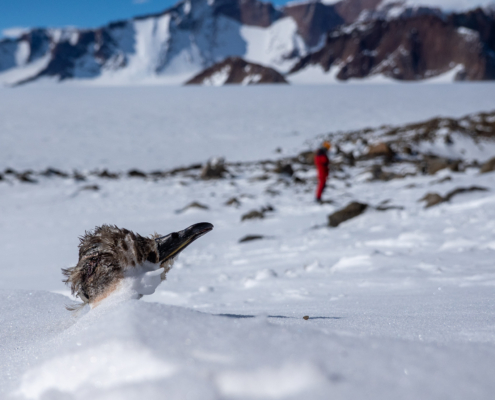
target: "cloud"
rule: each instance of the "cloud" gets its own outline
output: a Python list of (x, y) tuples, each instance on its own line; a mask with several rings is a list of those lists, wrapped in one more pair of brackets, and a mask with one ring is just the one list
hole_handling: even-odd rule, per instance
[(133, 0), (133, 4), (142, 4), (150, 2), (150, 0)]

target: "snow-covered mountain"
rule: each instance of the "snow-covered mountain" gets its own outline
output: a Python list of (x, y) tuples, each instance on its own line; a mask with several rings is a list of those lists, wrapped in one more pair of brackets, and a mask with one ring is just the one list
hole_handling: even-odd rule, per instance
[[(407, 35), (403, 28), (416, 30), (415, 23), (429, 25), (428, 18), (436, 18), (442, 25), (446, 19), (452, 28), (468, 28), (463, 37), (446, 30), (449, 42), (456, 43), (460, 37), (468, 48), (477, 50), (484, 63), (495, 66), (494, 13), (489, 7), (477, 10), (476, 16), (470, 17), (465, 13), (453, 17), (439, 8), (422, 6), (417, 0), (398, 1), (382, 0), (343, 0), (335, 3), (314, 1), (289, 4), (281, 8), (255, 0), (182, 0), (173, 7), (161, 13), (112, 23), (96, 29), (63, 28), (59, 29), (34, 29), (23, 33), (18, 37), (0, 40), (0, 83), (11, 85), (43, 79), (89, 79), (106, 84), (159, 83), (180, 84), (205, 69), (231, 56), (241, 57), (248, 61), (271, 67), (283, 73), (311, 67), (316, 63), (314, 53), (328, 48), (330, 38), (341, 37), (340, 43), (360, 35), (364, 23), (368, 28), (385, 20), (390, 21), (390, 36)], [(471, 55), (450, 59), (449, 48), (441, 67), (429, 71), (433, 76), (458, 65)], [(388, 72), (382, 69), (365, 68), (362, 73), (349, 75), (353, 78)], [(467, 79), (492, 79), (492, 75), (466, 72)], [(396, 79), (420, 79), (428, 76), (426, 72), (415, 76), (395, 74)], [(358, 63), (363, 61), (355, 54), (340, 53), (340, 65), (351, 55)], [(360, 45), (356, 51), (361, 55), (375, 51)], [(401, 42), (397, 41), (388, 52), (400, 51)], [(324, 76), (329, 70), (328, 65), (322, 65)], [(431, 35), (427, 29), (425, 40), (429, 41)], [(447, 10), (456, 8), (444, 2)], [(441, 1), (435, 0), (434, 5), (442, 6)], [(337, 78), (346, 79), (345, 74), (339, 74)]]

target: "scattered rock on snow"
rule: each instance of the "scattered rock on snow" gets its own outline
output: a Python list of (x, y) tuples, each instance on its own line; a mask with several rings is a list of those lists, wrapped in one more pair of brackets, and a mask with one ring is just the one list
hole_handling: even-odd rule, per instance
[(76, 170), (75, 170), (73, 174), (73, 179), (76, 181), (84, 181), (86, 180), (86, 176), (85, 176), (81, 173)]
[(233, 197), (231, 198), (225, 202), (225, 205), (228, 206), (233, 206), (238, 207), (242, 204), (241, 203), (236, 197)]
[(428, 193), (422, 198), (418, 201), (426, 201), (425, 208), (428, 208), (441, 203), (449, 201), (455, 196), (459, 194), (464, 193), (476, 191), (486, 191), (489, 189), (482, 187), (473, 186), (465, 188), (457, 188), (443, 196), (443, 197), (437, 193)]
[(27, 172), (20, 173), (16, 175), (17, 179), (22, 182), (27, 183), (37, 183), (37, 181), (33, 178), (32, 177), (32, 172), (30, 171), (25, 171)]
[(453, 179), (449, 176), (446, 176), (446, 177), (430, 182), (430, 185), (439, 184), (450, 181)]
[(57, 169), (48, 167), (45, 171), (41, 172), (41, 175), (48, 177), (56, 176), (59, 177), (66, 178), (70, 175), (66, 173)]
[(434, 193), (428, 193), (422, 198), (418, 201), (426, 201), (425, 208), (428, 208), (441, 203), (445, 201), (445, 200), (442, 196), (437, 193), (432, 192)]
[(134, 177), (145, 178), (148, 176), (143, 172), (142, 171), (135, 169), (133, 169), (129, 171), (128, 174), (129, 177)]
[(225, 159), (221, 157), (213, 158), (208, 161), (203, 168), (201, 174), (201, 178), (205, 180), (214, 179), (220, 179), (224, 177), (224, 174), (228, 172), (225, 166)]
[(294, 171), (291, 164), (289, 163), (278, 162), (276, 167), (275, 168), (274, 172), (291, 177), (294, 173)]
[(381, 142), (374, 145), (370, 145), (368, 149), (368, 156), (372, 157), (376, 157), (383, 156), (390, 159), (395, 155), (395, 152), (390, 148), (389, 144), (382, 142)]
[(367, 204), (356, 202), (352, 202), (342, 209), (337, 211), (332, 214), (328, 216), (328, 226), (332, 227), (336, 227), (343, 222), (353, 218), (361, 214), (365, 211), (368, 206)]
[(251, 241), (260, 240), (264, 238), (264, 236), (262, 235), (247, 235), (245, 236), (239, 240), (239, 243), (242, 243)]
[(86, 185), (80, 188), (80, 191), (86, 191), (84, 190), (91, 191), (98, 191), (100, 189), (98, 185), (94, 184), (95, 185)]
[(114, 179), (118, 179), (119, 175), (116, 173), (114, 173), (110, 172), (106, 169), (101, 172), (96, 173), (96, 175), (103, 178)]
[(495, 171), (495, 157), (486, 162), (481, 166), (480, 173), (486, 173)]
[(404, 208), (403, 206), (387, 205), (380, 205), (376, 207), (376, 210), (379, 211), (398, 210), (404, 210)]
[(176, 211), (176, 213), (181, 213), (189, 209), (197, 209), (208, 210), (209, 208), (209, 207), (198, 202), (195, 201), (187, 205), (183, 208)]
[(274, 209), (271, 205), (266, 205), (268, 206), (263, 207), (259, 210), (252, 210), (246, 214), (242, 215), (241, 220), (242, 221), (250, 219), (264, 219), (267, 212), (271, 212), (275, 210)]
[(243, 215), (242, 214), (241, 221), (243, 221), (251, 219), (263, 219), (264, 217), (264, 213), (261, 211), (255, 210), (251, 210), (251, 211)]
[(488, 191), (488, 189), (483, 187), (473, 186), (465, 188), (457, 188), (450, 192), (445, 196), (445, 201), (448, 201), (453, 197), (458, 194), (477, 191)]

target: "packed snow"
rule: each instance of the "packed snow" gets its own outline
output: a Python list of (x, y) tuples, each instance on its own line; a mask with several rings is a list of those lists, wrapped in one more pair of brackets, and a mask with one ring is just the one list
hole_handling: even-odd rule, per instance
[(121, 170), (136, 168), (146, 170), (174, 168), (204, 161), (212, 156), (224, 156), (229, 161), (253, 161), (274, 156), (276, 148), (281, 148), (283, 154), (290, 154), (301, 149), (305, 142), (319, 134), (324, 133), (421, 121), (437, 116), (459, 117), (472, 112), (494, 109), (494, 83), (465, 83), (457, 85), (421, 85), (409, 84), (389, 85), (283, 86), (249, 87), (245, 88), (227, 87), (87, 87), (35, 83), (31, 86), (0, 90), (0, 168), (29, 169), (58, 168), (64, 170), (106, 168)]
[[(462, 85), (359, 85), (323, 87), (149, 88), (95, 88), (39, 86), (0, 92), (0, 158), (2, 162), (0, 233), (0, 397), (16, 399), (307, 399), (492, 399), (494, 390), (495, 344), (495, 172), (481, 174), (474, 165), (459, 173), (444, 169), (433, 175), (413, 175), (387, 181), (370, 181), (368, 166), (333, 168), (323, 205), (314, 203), (315, 171), (310, 167), (294, 170), (301, 182), (269, 171), (267, 164), (255, 161), (294, 155), (310, 147), (322, 133), (420, 121), (438, 115), (455, 117), (495, 108), (492, 84)], [(78, 236), (104, 222), (127, 228), (144, 235), (173, 232), (202, 221), (213, 223), (215, 229), (186, 249), (155, 293), (140, 300), (124, 299), (121, 290), (93, 309), (71, 313), (63, 307), (73, 302), (59, 270), (77, 263)], [(164, 169), (202, 162), (215, 155), (227, 156), (229, 174), (222, 180), (200, 180), (196, 169), (157, 179), (122, 176), (116, 180), (87, 174), (85, 182), (59, 176), (36, 176), (37, 183), (24, 183), (3, 172), (5, 168), (42, 170), (50, 166), (71, 172), (76, 167), (85, 173), (105, 166), (122, 173), (132, 168)], [(334, 228), (326, 227), (328, 215), (353, 201), (369, 203), (367, 212)], [(488, 190), (458, 194), (449, 201), (427, 209), (419, 200), (428, 192), (446, 193), (474, 185)], [(247, 212), (271, 205), (264, 219), (240, 220)], [(247, 235), (258, 235), (258, 240), (238, 242)], [(207, 208), (186, 207), (195, 201)], [(379, 205), (394, 206), (380, 212)]]

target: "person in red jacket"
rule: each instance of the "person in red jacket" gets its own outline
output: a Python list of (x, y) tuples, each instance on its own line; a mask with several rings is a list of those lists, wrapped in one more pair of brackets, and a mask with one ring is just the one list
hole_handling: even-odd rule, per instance
[(327, 141), (325, 141), (320, 148), (316, 151), (314, 159), (315, 165), (317, 169), (318, 179), (318, 184), (316, 192), (316, 201), (321, 204), (321, 197), (326, 185), (326, 183), (329, 173), (329, 159), (327, 154), (331, 147), (330, 143)]

